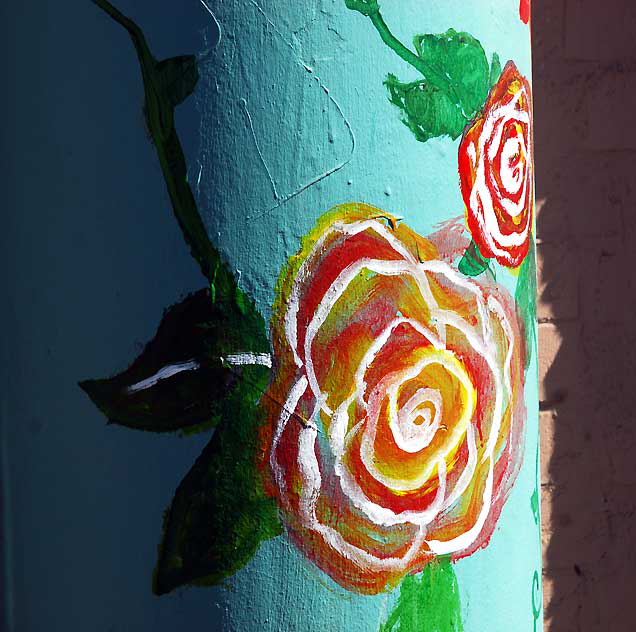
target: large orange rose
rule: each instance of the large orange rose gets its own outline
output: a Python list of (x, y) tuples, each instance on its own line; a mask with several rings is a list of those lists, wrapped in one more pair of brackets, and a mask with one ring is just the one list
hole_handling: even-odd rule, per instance
[(474, 240), (485, 257), (493, 257), (504, 266), (515, 267), (521, 263), (529, 250), (533, 202), (533, 176), (531, 95), (529, 83), (518, 71), (511, 60), (506, 65), (498, 81), (493, 87), (482, 111), (464, 133), (459, 149), (459, 169), (461, 189), (467, 212), (468, 225)]
[(275, 360), (273, 381), (263, 400), (269, 419), (264, 435), (265, 469), (272, 494), (277, 497), (290, 535), (300, 549), (339, 584), (351, 590), (371, 594), (392, 588), (407, 573), (419, 571), (436, 555), (466, 556), (487, 543), (519, 466), (523, 418), (523, 359), (514, 310), (507, 297), (493, 286), (467, 279), (439, 257), (435, 245), (378, 209), (363, 205), (344, 205), (324, 216), (282, 273), (272, 327)]

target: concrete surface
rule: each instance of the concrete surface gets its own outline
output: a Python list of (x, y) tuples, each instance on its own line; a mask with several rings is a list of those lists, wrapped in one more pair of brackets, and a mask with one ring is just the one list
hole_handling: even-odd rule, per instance
[(533, 0), (534, 95), (538, 214), (540, 351), (544, 573), (545, 629), (550, 632), (632, 632), (636, 627), (631, 608), (636, 597), (636, 517), (636, 461), (633, 454), (636, 443), (636, 383), (636, 298), (633, 242), (636, 235), (636, 212), (633, 196), (636, 180), (636, 127), (633, 122), (636, 103), (636, 4), (623, 0)]

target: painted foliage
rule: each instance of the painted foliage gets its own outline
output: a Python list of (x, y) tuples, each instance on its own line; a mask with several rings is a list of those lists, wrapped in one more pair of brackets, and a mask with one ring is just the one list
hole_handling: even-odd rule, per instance
[[(130, 33), (141, 65), (145, 91), (145, 115), (178, 223), (206, 281), (203, 288), (166, 311), (155, 337), (127, 370), (112, 378), (83, 381), (81, 386), (112, 423), (153, 432), (210, 433), (209, 443), (181, 483), (166, 514), (152, 589), (161, 595), (182, 585), (216, 585), (247, 564), (265, 539), (286, 537), (316, 568), (348, 591), (368, 595), (399, 589), (399, 597), (381, 630), (461, 630), (462, 626), (455, 562), (487, 546), (521, 465), (526, 414), (524, 387), (535, 336), (534, 291), (532, 110), (530, 85), (511, 59), (502, 68), (496, 53), (489, 61), (478, 39), (450, 28), (442, 34), (417, 34), (410, 49), (393, 35), (376, 0), (345, 0), (341, 11), (357, 11), (381, 37), (377, 39), (419, 74), (407, 83), (389, 73), (384, 79), (386, 95), (417, 143), (444, 136), (457, 141), (458, 177), (446, 186), (458, 188), (465, 205), (465, 216), (450, 219), (425, 238), (410, 228), (408, 208), (402, 219), (362, 202), (348, 202), (315, 214), (316, 224), (280, 271), (269, 329), (207, 233), (188, 182), (185, 160), (174, 124), (174, 109), (194, 91), (198, 78), (196, 57), (183, 56), (161, 61), (154, 58), (140, 28), (105, 0), (94, 2)], [(496, 275), (511, 274), (518, 280), (514, 297)]]

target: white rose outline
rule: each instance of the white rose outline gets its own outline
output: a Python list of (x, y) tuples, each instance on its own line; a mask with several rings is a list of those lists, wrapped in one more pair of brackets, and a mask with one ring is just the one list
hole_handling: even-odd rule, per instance
[(493, 87), (482, 111), (466, 129), (460, 143), (458, 159), (461, 189), (467, 212), (467, 222), (474, 239), (484, 257), (493, 257), (504, 266), (517, 267), (523, 260), (528, 251), (533, 220), (534, 186), (531, 93), (529, 83), (518, 71), (514, 63), (510, 61), (506, 65), (498, 81)]
[[(396, 228), (391, 217), (388, 226), (380, 219), (385, 213), (364, 205), (347, 205), (339, 208), (306, 240), (301, 265), (290, 265), (281, 278), (281, 300), (273, 320), (276, 376), (268, 394), (270, 423), (271, 433), (266, 439), (267, 465), (289, 534), (302, 551), (338, 583), (357, 592), (376, 593), (395, 585), (405, 573), (417, 571), (437, 555), (450, 555), (457, 560), (487, 543), (520, 464), (520, 433), (524, 422), (522, 387), (523, 373), (514, 312), (502, 292), (464, 277), (445, 260), (424, 257), (409, 241), (411, 237), (431, 255), (435, 247), (405, 227)], [(351, 387), (344, 398), (329, 391), (329, 354), (320, 337), (357, 283), (363, 287), (367, 277), (373, 282), (408, 284), (409, 293), (419, 293), (417, 300), (429, 307), (424, 319), (396, 311), (380, 328), (351, 373)], [(414, 463), (436, 440), (442, 447), (427, 461), (419, 479), (388, 478), (376, 469), (374, 448), (378, 428), (382, 428)], [(461, 396), (464, 407), (451, 428), (440, 429), (450, 413), (443, 408), (443, 395), (417, 380), (434, 368)], [(419, 361), (370, 384), (366, 378), (391, 356), (388, 348), (408, 338)], [(332, 272), (315, 308), (308, 316), (303, 311), (303, 301), (310, 295), (315, 277), (326, 265)], [(393, 500), (423, 498), (420, 505), (398, 510), (374, 496), (360, 480), (361, 473)], [(378, 245), (389, 258), (350, 255), (363, 236)], [(445, 292), (470, 304), (468, 319), (448, 307)], [(468, 359), (489, 375), (480, 379), (465, 369)], [(330, 263), (344, 252), (351, 260), (337, 272)], [(450, 537), (448, 523), (464, 519), (464, 528)], [(407, 385), (413, 392), (400, 407), (398, 395)], [(465, 504), (479, 506), (475, 515), (461, 517)], [(459, 354), (459, 343), (471, 346)], [(352, 467), (353, 452), (360, 461)]]

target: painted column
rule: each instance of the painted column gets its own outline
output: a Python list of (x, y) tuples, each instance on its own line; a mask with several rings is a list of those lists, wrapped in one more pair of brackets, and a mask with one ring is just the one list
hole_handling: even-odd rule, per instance
[[(114, 378), (84, 381), (83, 388), (113, 423), (156, 432), (209, 433), (210, 442), (177, 489), (165, 519), (153, 582), (154, 592), (169, 600), (185, 586), (207, 586), (211, 623), (224, 630), (501, 631), (541, 630), (541, 553), (539, 523), (534, 215), (529, 3), (522, 1), (315, 0), (309, 3), (203, 0), (204, 42), (192, 37), (199, 54), (157, 61), (141, 29), (103, 0), (97, 3), (131, 35), (144, 78), (146, 119), (180, 229), (202, 272), (201, 290), (167, 311), (156, 336), (130, 368)], [(197, 99), (201, 139), (199, 155), (187, 164), (174, 123), (173, 109), (186, 98)]]

